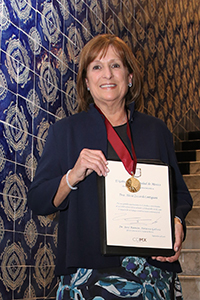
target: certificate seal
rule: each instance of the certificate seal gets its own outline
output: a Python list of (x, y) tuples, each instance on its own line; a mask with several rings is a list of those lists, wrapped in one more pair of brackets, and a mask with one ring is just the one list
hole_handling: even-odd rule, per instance
[(126, 182), (126, 186), (128, 190), (129, 191), (133, 193), (138, 192), (140, 189), (141, 185), (139, 180), (132, 176), (132, 177), (127, 180)]

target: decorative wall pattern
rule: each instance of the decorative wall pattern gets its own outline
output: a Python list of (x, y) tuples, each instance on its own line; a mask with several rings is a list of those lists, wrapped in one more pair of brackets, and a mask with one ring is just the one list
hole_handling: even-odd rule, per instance
[(54, 299), (57, 280), (54, 275), (54, 269), (57, 241), (57, 216), (53, 215), (46, 217), (36, 216), (28, 209), (26, 199), (27, 191), (42, 153), (49, 126), (59, 119), (77, 112), (76, 91), (76, 77), (80, 52), (85, 43), (93, 36), (99, 33), (111, 32), (116, 34), (128, 43), (136, 55), (144, 79), (143, 112), (159, 117), (164, 120), (176, 139), (180, 132), (188, 130), (188, 122), (196, 129), (200, 128), (199, 120), (200, 114), (199, 104), (200, 88), (199, 76), (200, 66), (200, 2), (196, 0), (98, 0), (0, 0), (0, 137), (0, 299), (6, 300), (23, 299)]

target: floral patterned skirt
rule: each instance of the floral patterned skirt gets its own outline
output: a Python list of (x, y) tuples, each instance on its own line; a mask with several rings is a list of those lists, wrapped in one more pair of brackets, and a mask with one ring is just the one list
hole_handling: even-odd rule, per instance
[(81, 300), (107, 300), (122, 299), (149, 300), (183, 300), (182, 295), (181, 286), (177, 275), (171, 272), (164, 271), (149, 264), (144, 258), (134, 257), (130, 256), (123, 259), (121, 267), (106, 269), (85, 269), (81, 268), (74, 274), (62, 276), (57, 292), (57, 296), (56, 300), (66, 300), (70, 299)]

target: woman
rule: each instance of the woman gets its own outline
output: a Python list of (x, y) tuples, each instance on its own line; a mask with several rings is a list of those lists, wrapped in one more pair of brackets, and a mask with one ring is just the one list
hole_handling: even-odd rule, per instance
[[(56, 268), (56, 274), (62, 278), (57, 294), (57, 299), (116, 299), (120, 298), (133, 299), (182, 299), (180, 286), (176, 274), (182, 270), (178, 261), (184, 236), (185, 226), (184, 220), (192, 205), (192, 201), (177, 165), (171, 134), (164, 123), (160, 120), (137, 111), (140, 105), (141, 86), (141, 79), (134, 56), (126, 44), (120, 39), (114, 35), (104, 34), (95, 37), (83, 48), (80, 59), (80, 64), (77, 81), (77, 87), (80, 113), (61, 120), (50, 127), (47, 141), (32, 184), (28, 194), (28, 204), (35, 214), (49, 215), (60, 210), (58, 238), (58, 248)], [(144, 258), (136, 257), (104, 256), (101, 252), (100, 237), (99, 200), (97, 181), (98, 177), (107, 176), (109, 169), (107, 159), (118, 159), (117, 150), (112, 147), (112, 141), (108, 141), (107, 134), (106, 119), (118, 135), (131, 153), (131, 142), (134, 144), (134, 151), (138, 159), (150, 159), (159, 160), (170, 165), (173, 171), (173, 184), (175, 219), (175, 255), (171, 257), (151, 257)], [(131, 128), (131, 141), (127, 136), (127, 127)], [(175, 285), (177, 290), (174, 296)]]

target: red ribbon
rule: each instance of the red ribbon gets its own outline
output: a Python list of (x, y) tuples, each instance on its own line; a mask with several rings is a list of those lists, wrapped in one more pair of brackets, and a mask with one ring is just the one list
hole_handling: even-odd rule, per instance
[(129, 123), (127, 118), (127, 134), (131, 144), (131, 149), (133, 158), (132, 158), (130, 153), (116, 132), (111, 124), (99, 108), (95, 105), (96, 108), (100, 113), (103, 116), (107, 132), (107, 136), (108, 140), (119, 157), (128, 173), (132, 175), (135, 174), (137, 160), (132, 140), (130, 128)]

